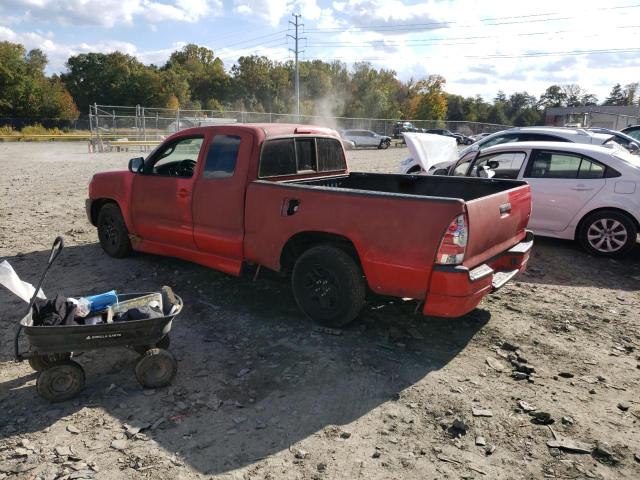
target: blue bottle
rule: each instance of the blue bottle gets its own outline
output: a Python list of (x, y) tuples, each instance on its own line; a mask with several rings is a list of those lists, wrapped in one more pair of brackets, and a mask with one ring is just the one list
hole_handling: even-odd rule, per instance
[(106, 309), (113, 304), (117, 303), (118, 300), (115, 289), (105, 293), (85, 297), (91, 304), (90, 313), (100, 312)]

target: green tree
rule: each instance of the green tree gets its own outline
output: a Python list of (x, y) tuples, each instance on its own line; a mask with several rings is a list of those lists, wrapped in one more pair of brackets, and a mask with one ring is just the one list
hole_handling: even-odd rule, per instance
[(447, 100), (443, 90), (443, 87), (446, 81), (441, 75), (430, 75), (427, 79), (417, 82), (415, 89), (416, 93), (416, 99), (414, 116), (416, 119), (431, 120), (445, 120), (447, 111)]
[(543, 108), (557, 107), (566, 106), (567, 96), (560, 85), (550, 85), (546, 90), (541, 96), (539, 100), (538, 105)]

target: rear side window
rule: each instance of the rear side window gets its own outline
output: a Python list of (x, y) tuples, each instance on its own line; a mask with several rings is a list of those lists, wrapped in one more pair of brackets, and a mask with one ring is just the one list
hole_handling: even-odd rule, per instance
[(340, 141), (333, 138), (323, 138), (306, 137), (297, 139), (290, 138), (269, 140), (264, 143), (260, 160), (259, 177), (287, 176), (302, 173), (334, 171), (346, 169), (346, 162)]
[(240, 137), (228, 135), (216, 135), (212, 140), (207, 155), (204, 174), (204, 178), (224, 178), (231, 177), (234, 173), (237, 160), (238, 151), (240, 146)]
[(583, 179), (598, 179), (605, 177), (606, 167), (597, 162), (579, 155), (562, 152), (536, 151), (530, 163), (526, 177), (532, 178)]
[(292, 175), (296, 173), (296, 162), (294, 141), (291, 137), (286, 139), (276, 139), (265, 142), (262, 151), (259, 172), (260, 177), (280, 176), (287, 175)]

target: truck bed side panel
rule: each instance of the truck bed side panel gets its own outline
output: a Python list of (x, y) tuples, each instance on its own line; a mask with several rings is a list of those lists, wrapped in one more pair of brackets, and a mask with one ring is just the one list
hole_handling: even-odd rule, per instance
[(531, 194), (529, 185), (522, 185), (510, 190), (466, 202), (469, 225), (469, 236), (467, 249), (463, 264), (471, 268), (481, 264), (487, 260), (510, 248), (524, 238), (526, 234), (525, 229), (528, 223), (531, 211)]
[[(370, 288), (378, 294), (424, 299), (435, 256), (442, 234), (454, 217), (463, 212), (464, 204), (460, 200), (434, 199), (305, 186), (261, 181), (250, 183), (247, 192), (245, 226), (245, 259), (276, 270), (280, 270), (280, 256), (286, 242), (294, 235), (301, 232), (325, 232), (347, 237), (355, 245)], [(299, 200), (299, 207), (296, 213), (288, 215), (286, 210), (290, 200)]]

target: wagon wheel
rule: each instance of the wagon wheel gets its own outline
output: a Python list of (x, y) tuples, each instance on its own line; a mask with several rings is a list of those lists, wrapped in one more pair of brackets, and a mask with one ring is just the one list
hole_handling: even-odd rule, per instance
[(27, 359), (29, 364), (34, 371), (41, 372), (54, 365), (65, 361), (71, 358), (71, 352), (63, 352), (65, 353), (41, 354), (35, 354)]
[(149, 350), (153, 348), (158, 348), (167, 350), (170, 346), (170, 338), (168, 334), (159, 341), (154, 345), (137, 345), (131, 347), (138, 353), (143, 355)]
[(159, 388), (169, 385), (175, 376), (177, 371), (177, 363), (175, 357), (167, 350), (156, 348), (152, 348), (145, 353), (138, 361), (135, 368), (136, 377), (140, 384), (145, 388)]
[(64, 401), (73, 398), (84, 388), (85, 382), (85, 374), (83, 368), (76, 362), (72, 360), (65, 360), (52, 366), (41, 372), (37, 379), (36, 386), (37, 391), (40, 396), (52, 403)]

